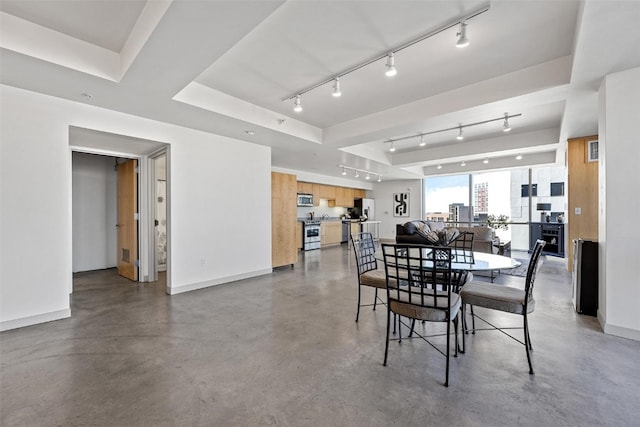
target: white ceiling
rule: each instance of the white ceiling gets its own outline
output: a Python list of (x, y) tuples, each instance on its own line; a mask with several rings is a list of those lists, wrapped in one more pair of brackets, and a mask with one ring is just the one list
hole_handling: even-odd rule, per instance
[[(465, 170), (482, 170), (563, 161), (566, 138), (597, 133), (597, 90), (604, 75), (640, 66), (640, 28), (635, 21), (640, 14), (640, 1), (587, 0), (543, 1), (538, 0), (464, 1), (200, 1), (180, 0), (152, 1), (2, 1), (1, 83), (270, 146), (273, 166), (339, 177), (338, 163), (383, 174), (383, 180), (415, 178), (425, 175), (460, 172), (459, 160), (468, 162)], [(330, 83), (302, 95), (303, 112), (296, 114), (288, 97), (415, 38), (445, 26), (488, 5), (490, 10), (468, 20), (469, 47), (455, 48), (457, 25), (396, 53), (397, 77), (384, 77), (384, 58), (341, 78), (343, 97), (332, 98)], [(390, 154), (388, 140), (502, 117), (505, 112), (522, 115), (511, 120), (512, 132), (501, 133), (501, 121), (465, 128), (465, 141), (455, 140), (456, 131), (436, 133), (425, 138), (426, 147), (418, 147), (418, 137), (396, 142), (397, 152)], [(75, 39), (83, 41), (82, 49), (101, 48), (90, 55), (80, 54)], [(524, 160), (514, 159), (521, 152)]]

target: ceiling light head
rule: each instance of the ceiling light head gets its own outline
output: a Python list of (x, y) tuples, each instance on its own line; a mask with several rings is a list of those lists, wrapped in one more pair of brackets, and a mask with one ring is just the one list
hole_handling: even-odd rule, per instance
[(397, 70), (395, 67), (395, 63), (394, 56), (393, 52), (387, 55), (387, 60), (385, 74), (388, 77), (392, 77), (396, 75), (397, 75)]
[(519, 153), (516, 157), (515, 156), (516, 160), (520, 160), (524, 157), (520, 154)]
[(484, 164), (488, 164), (489, 163), (489, 159), (487, 158), (486, 157), (483, 161)]
[(342, 171), (341, 175), (342, 174), (344, 177), (347, 173), (346, 170), (343, 166)]
[(294, 112), (298, 113), (302, 112), (303, 108), (302, 110), (300, 95), (296, 95), (294, 102)]
[(253, 135), (256, 133), (252, 130), (245, 130), (244, 132), (249, 135)]
[(466, 166), (466, 162), (464, 161), (462, 161), (461, 164), (462, 167)]
[(395, 149), (394, 144), (392, 140), (391, 145), (389, 150), (390, 152), (394, 152), (396, 151), (396, 147)]
[(355, 172), (354, 177), (357, 178), (359, 177), (359, 173), (358, 170), (355, 170)]
[(440, 164), (438, 164), (437, 167), (438, 170), (442, 169), (442, 165)]
[(470, 42), (467, 36), (467, 23), (463, 21), (461, 22), (460, 23), (459, 32), (456, 34), (458, 37), (456, 44), (456, 47), (461, 48), (468, 46)]
[(464, 139), (462, 126), (459, 126), (459, 133), (456, 137), (457, 140), (462, 140)]
[(368, 172), (365, 178), (366, 180), (370, 180), (370, 175)]
[(340, 79), (341, 78), (337, 77), (334, 79), (334, 83), (332, 95), (334, 97), (340, 97), (342, 94), (340, 84)]
[(377, 183), (378, 182), (382, 182), (382, 180), (381, 175), (378, 175)]
[(426, 142), (424, 140), (424, 135), (421, 135), (420, 137), (420, 141), (419, 145), (420, 147), (424, 147), (426, 144)]
[(504, 113), (504, 119), (503, 128), (503, 132), (509, 132), (511, 129), (508, 119), (508, 113)]

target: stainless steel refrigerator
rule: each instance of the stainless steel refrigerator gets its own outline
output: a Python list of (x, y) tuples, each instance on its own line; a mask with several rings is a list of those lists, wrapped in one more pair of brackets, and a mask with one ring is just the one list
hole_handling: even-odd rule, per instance
[(365, 198), (359, 199), (354, 201), (354, 212), (360, 217), (364, 217), (369, 221), (375, 220), (375, 199), (370, 199)]

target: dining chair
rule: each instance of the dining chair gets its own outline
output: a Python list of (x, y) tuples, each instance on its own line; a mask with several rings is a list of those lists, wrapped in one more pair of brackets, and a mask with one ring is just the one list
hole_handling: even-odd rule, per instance
[[(535, 300), (533, 296), (533, 291), (538, 262), (545, 243), (543, 240), (537, 240), (531, 255), (523, 289), (490, 283), (473, 281), (464, 285), (459, 293), (462, 298), (463, 336), (463, 342), (462, 351), (466, 351), (465, 336), (468, 332), (466, 325), (466, 305), (471, 306), (472, 334), (479, 330), (498, 330), (521, 344), (525, 346), (530, 375), (534, 373), (531, 357), (532, 347), (527, 316), (535, 310)], [(498, 327), (474, 313), (473, 306), (486, 308), (519, 315), (523, 317), (523, 327)], [(524, 342), (506, 332), (505, 329), (523, 329)], [(491, 326), (490, 328), (476, 329), (475, 324), (476, 318)]]
[[(378, 289), (386, 289), (386, 278), (384, 269), (378, 269), (378, 264), (375, 255), (376, 246), (371, 232), (361, 232), (355, 233), (350, 236), (356, 259), (358, 283), (358, 295), (356, 321), (358, 323), (360, 307), (369, 306), (373, 306), (373, 310), (375, 310), (378, 302), (385, 304), (383, 300), (378, 295)], [(361, 304), (362, 286), (375, 287), (374, 304)]]
[[(411, 319), (411, 325), (403, 324), (411, 330), (410, 338), (415, 335), (429, 344), (446, 358), (445, 386), (449, 385), (449, 369), (451, 324), (454, 324), (455, 344), (455, 357), (458, 352), (458, 322), (461, 303), (461, 298), (454, 291), (454, 275), (451, 268), (451, 256), (452, 248), (440, 246), (430, 246), (406, 244), (382, 244), (387, 284), (387, 328), (383, 366), (387, 365), (390, 336), (391, 314)], [(446, 322), (446, 334), (423, 335), (414, 331), (415, 320), (430, 322)], [(446, 347), (444, 351), (427, 338), (446, 335)], [(401, 325), (398, 331), (398, 341), (402, 342)]]

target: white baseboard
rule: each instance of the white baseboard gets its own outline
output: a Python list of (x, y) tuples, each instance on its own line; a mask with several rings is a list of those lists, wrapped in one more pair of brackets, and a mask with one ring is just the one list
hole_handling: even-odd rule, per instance
[(182, 293), (205, 288), (218, 285), (255, 277), (273, 273), (271, 269), (265, 269), (232, 276), (229, 276), (212, 280), (177, 286), (167, 287), (167, 293), (170, 295), (174, 295)]
[(61, 310), (27, 317), (6, 321), (0, 322), (0, 331), (5, 331), (24, 327), (71, 317), (71, 310), (68, 309)]
[(604, 333), (608, 334), (637, 341), (640, 341), (640, 330), (638, 330), (609, 324), (603, 321), (600, 316), (597, 317), (600, 323), (603, 328)]

